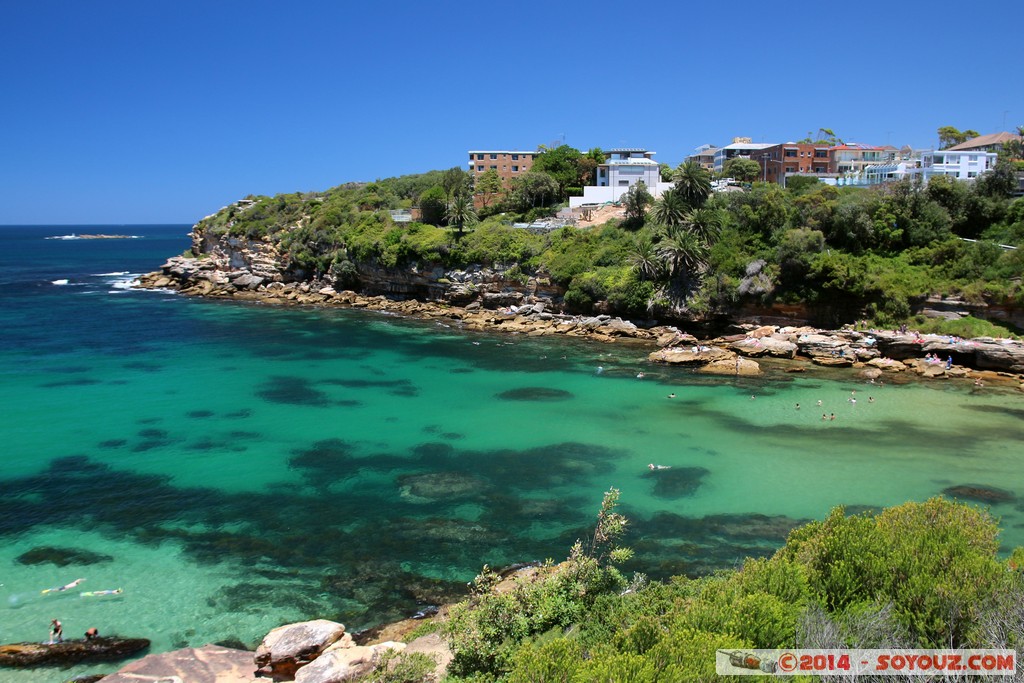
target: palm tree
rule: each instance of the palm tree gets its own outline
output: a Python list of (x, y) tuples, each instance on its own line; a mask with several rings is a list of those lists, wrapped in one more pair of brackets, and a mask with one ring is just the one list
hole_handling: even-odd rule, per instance
[(694, 232), (681, 228), (669, 228), (659, 242), (657, 248), (657, 252), (667, 265), (671, 277), (688, 276), (707, 264), (708, 247)]
[(446, 215), (449, 225), (453, 224), (457, 226), (459, 236), (463, 235), (463, 227), (475, 224), (477, 220), (477, 215), (473, 205), (472, 196), (465, 192), (457, 192), (453, 197), (446, 210)]
[(677, 168), (674, 175), (675, 183), (674, 190), (679, 193), (682, 199), (693, 208), (702, 207), (711, 193), (711, 182), (710, 173), (694, 161), (687, 161)]
[(653, 208), (653, 216), (658, 223), (667, 227), (675, 227), (683, 224), (687, 214), (688, 205), (679, 193), (673, 189), (663, 193), (660, 198), (655, 204)]
[(641, 279), (654, 280), (660, 276), (662, 268), (658, 253), (650, 237), (644, 236), (636, 239), (627, 258), (630, 265)]
[(689, 231), (695, 234), (709, 247), (716, 242), (720, 234), (722, 227), (722, 216), (717, 210), (705, 207), (692, 210), (686, 218), (685, 223)]

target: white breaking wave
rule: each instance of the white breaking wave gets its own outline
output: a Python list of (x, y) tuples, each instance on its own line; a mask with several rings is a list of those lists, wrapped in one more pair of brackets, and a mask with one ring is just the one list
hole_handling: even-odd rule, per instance
[(122, 291), (131, 289), (138, 284), (139, 273), (122, 273), (110, 283), (114, 290), (122, 290)]
[(66, 285), (70, 284), (68, 279), (58, 279), (53, 281), (52, 280), (51, 284), (59, 286)]
[(115, 277), (127, 275), (130, 275), (129, 271), (117, 271), (119, 272), (114, 272), (95, 274), (92, 276), (97, 277)]

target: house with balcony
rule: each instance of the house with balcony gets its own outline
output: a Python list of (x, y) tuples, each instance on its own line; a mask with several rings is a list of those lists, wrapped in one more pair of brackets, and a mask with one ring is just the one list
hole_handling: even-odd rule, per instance
[(620, 201), (621, 197), (633, 186), (642, 181), (652, 196), (658, 197), (674, 185), (670, 182), (661, 181), (659, 164), (653, 158), (655, 153), (641, 148), (620, 148), (605, 151), (606, 159), (604, 163), (597, 166), (595, 173), (595, 185), (584, 187), (584, 195), (580, 197), (569, 197), (570, 208), (576, 208), (586, 204), (600, 204)]
[(685, 161), (696, 163), (702, 168), (710, 172), (714, 171), (715, 154), (718, 148), (709, 144), (705, 144), (695, 148), (694, 153), (686, 157)]
[(890, 146), (874, 146), (852, 142), (830, 148), (829, 173), (841, 176), (860, 176), (867, 166), (885, 164), (895, 161), (898, 152), (897, 148)]
[(835, 178), (834, 174), (829, 174), (830, 146), (810, 143), (797, 143), (790, 142), (771, 146), (752, 152), (750, 158), (761, 166), (762, 173), (761, 180), (785, 186), (787, 177), (800, 175), (821, 178)]
[(753, 155), (767, 148), (775, 146), (776, 143), (752, 143), (750, 138), (734, 138), (732, 143), (714, 150), (713, 171), (718, 174), (722, 173), (724, 168), (725, 162), (735, 158), (751, 159)]
[(998, 156), (996, 152), (986, 152), (974, 150), (955, 150), (949, 149), (923, 152), (916, 167), (908, 170), (908, 175), (915, 178), (920, 178), (923, 183), (927, 183), (931, 177), (939, 175), (952, 177), (958, 180), (972, 180), (995, 167)]

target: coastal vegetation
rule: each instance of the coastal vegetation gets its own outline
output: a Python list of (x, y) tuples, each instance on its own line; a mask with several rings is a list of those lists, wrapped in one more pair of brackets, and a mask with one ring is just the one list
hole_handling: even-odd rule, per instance
[[(542, 151), (534, 167), (502, 191), (491, 177), (474, 189), (470, 175), (459, 168), (340, 186), (323, 192), (250, 197), (198, 222), (199, 233), (268, 241), (277, 246), (293, 276), (358, 290), (361, 272), (369, 268), (406, 268), (438, 265), (446, 268), (499, 267), (547, 280), (565, 289), (564, 306), (572, 313), (606, 312), (626, 316), (688, 321), (726, 319), (743, 308), (800, 305), (817, 325), (836, 326), (857, 321), (889, 327), (905, 323), (949, 334), (982, 333), (1009, 336), (1018, 330), (967, 317), (957, 321), (928, 321), (914, 316), (927, 296), (954, 296), (969, 302), (1018, 307), (1024, 304), (1024, 198), (1012, 199), (1016, 173), (1010, 160), (1002, 159), (995, 170), (969, 184), (934, 176), (927, 185), (903, 181), (876, 188), (835, 188), (811, 178), (792, 178), (788, 187), (756, 182), (739, 191), (711, 193), (709, 174), (693, 164), (683, 164), (670, 174), (677, 186), (656, 201), (640, 186), (623, 198), (624, 216), (587, 229), (569, 226), (543, 233), (515, 227), (553, 214), (603, 157), (598, 149), (583, 153), (564, 146)], [(397, 220), (392, 210), (419, 210), (417, 221)]]
[(549, 563), (533, 575), (496, 590), (497, 578), (486, 566), (473, 585), (472, 596), (455, 607), (442, 627), (455, 655), (448, 674), (453, 680), (530, 682), (616, 680), (647, 681), (715, 680), (716, 649), (783, 648), (1020, 648), (1024, 618), (1024, 549), (1018, 549), (1006, 560), (998, 559), (998, 525), (987, 512), (941, 498), (907, 503), (875, 513), (848, 514), (839, 506), (826, 519), (792, 530), (785, 545), (769, 558), (747, 560), (740, 568), (697, 579), (677, 577), (665, 582), (650, 582), (640, 573), (627, 580), (616, 567), (629, 522), (615, 511), (619, 494), (613, 489), (606, 493), (591, 540), (576, 543), (565, 563)]

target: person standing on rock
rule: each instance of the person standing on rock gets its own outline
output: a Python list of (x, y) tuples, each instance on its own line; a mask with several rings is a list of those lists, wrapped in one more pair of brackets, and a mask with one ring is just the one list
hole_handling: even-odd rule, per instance
[(84, 636), (86, 641), (92, 640), (98, 637), (99, 635), (98, 629), (95, 627), (91, 627), (85, 632)]
[(50, 638), (49, 643), (51, 644), (63, 642), (62, 632), (63, 633), (61, 622), (57, 619), (53, 619), (51, 622)]

